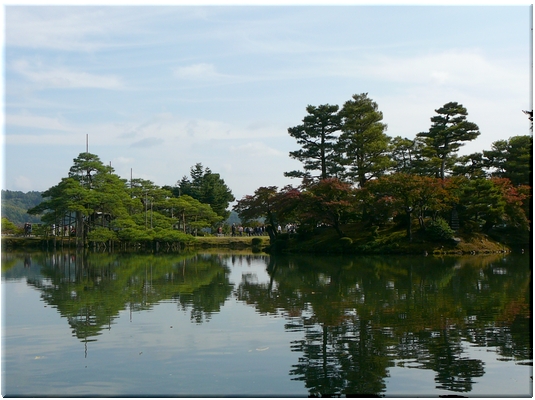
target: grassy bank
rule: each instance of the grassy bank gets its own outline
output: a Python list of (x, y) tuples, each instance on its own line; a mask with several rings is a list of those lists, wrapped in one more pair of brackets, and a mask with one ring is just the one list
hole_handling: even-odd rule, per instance
[[(241, 249), (249, 249), (260, 250), (269, 244), (269, 236), (238, 236), (234, 237), (230, 236), (199, 236), (191, 243), (187, 247), (196, 248), (218, 248)], [(2, 236), (2, 250), (26, 249), (31, 250), (53, 250), (54, 246), (58, 250), (62, 248), (76, 247), (76, 240), (72, 238), (70, 240), (67, 238), (50, 238), (14, 236)], [(116, 246), (116, 249), (120, 249), (120, 246)]]
[(205, 236), (203, 237), (196, 237), (194, 242), (190, 245), (194, 247), (206, 248), (215, 247), (238, 249), (255, 247), (263, 248), (269, 244), (269, 236)]
[[(221, 248), (234, 250), (251, 249), (255, 251), (285, 252), (296, 253), (332, 253), (355, 254), (459, 254), (492, 253), (511, 251), (511, 247), (502, 244), (482, 234), (474, 234), (468, 235), (458, 234), (454, 240), (440, 241), (431, 241), (425, 232), (419, 232), (416, 227), (412, 241), (409, 241), (405, 230), (394, 226), (373, 230), (357, 224), (343, 226), (344, 237), (340, 238), (333, 228), (323, 228), (317, 229), (313, 232), (290, 235), (286, 234), (281, 234), (275, 243), (270, 243), (269, 236), (200, 236), (186, 246), (195, 249)], [(2, 236), (2, 250), (24, 249), (33, 250), (48, 250), (75, 247), (75, 240), (57, 238), (55, 245), (53, 239), (45, 239), (37, 237)], [(115, 248), (120, 250), (120, 245)]]

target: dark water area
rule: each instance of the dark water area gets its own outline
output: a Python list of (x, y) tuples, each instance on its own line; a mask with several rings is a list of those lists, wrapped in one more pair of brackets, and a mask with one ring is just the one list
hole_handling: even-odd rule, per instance
[(276, 256), (219, 250), (190, 253), (153, 255), (96, 253), (2, 253), (2, 394), (9, 396), (202, 396), (341, 396), (428, 397), (451, 396), (484, 397), (532, 397), (532, 272), (530, 254), (447, 257)]

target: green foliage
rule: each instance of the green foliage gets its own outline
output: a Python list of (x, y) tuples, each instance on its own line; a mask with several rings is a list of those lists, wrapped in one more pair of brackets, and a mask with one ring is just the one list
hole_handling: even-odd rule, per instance
[(491, 150), (482, 152), (486, 158), (487, 167), (492, 169), (492, 176), (497, 177), (507, 178), (511, 181), (513, 185), (531, 185), (532, 163), (533, 137), (527, 135), (523, 136), (516, 136), (512, 137), (508, 140), (500, 140), (493, 143)]
[(134, 242), (132, 243), (141, 242), (147, 242), (152, 240), (152, 235), (146, 230), (140, 228), (134, 227), (129, 227), (119, 231), (117, 235), (119, 239), (128, 242)]
[(252, 246), (260, 246), (263, 242), (264, 241), (260, 238), (256, 237), (253, 237), (251, 242)]
[(381, 175), (393, 165), (388, 154), (390, 138), (385, 133), (387, 125), (382, 122), (383, 114), (379, 111), (377, 103), (368, 97), (367, 93), (353, 95), (352, 100), (347, 101), (340, 112), (342, 118), (342, 132), (338, 145), (339, 151), (343, 153), (342, 162), (348, 168), (345, 174), (351, 181), (363, 187), (367, 181)]
[[(299, 238), (310, 238), (320, 228), (334, 229), (340, 241), (333, 240), (331, 244), (340, 248), (357, 247), (362, 244), (350, 244), (345, 229), (347, 225), (356, 222), (367, 224), (367, 238), (373, 241), (381, 239), (378, 230), (403, 219), (408, 238), (412, 240), (412, 226), (416, 221), (437, 240), (447, 239), (451, 234), (439, 216), (446, 217), (453, 206), (457, 208), (461, 228), (466, 231), (501, 232), (512, 229), (530, 233), (532, 136), (516, 136), (493, 143), (491, 150), (459, 157), (455, 154), (463, 144), (479, 136), (478, 125), (467, 121), (467, 111), (461, 104), (451, 102), (436, 110), (429, 131), (417, 134), (414, 140), (398, 136), (391, 140), (385, 133), (387, 127), (377, 104), (364, 93), (355, 95), (340, 108), (334, 105), (309, 106), (301, 124), (288, 129), (288, 133), (296, 139), (301, 148), (289, 155), (302, 162), (304, 170), (284, 174), (304, 178), (299, 189), (289, 186), (279, 189), (275, 186), (260, 187), (251, 195), (244, 196), (233, 208), (243, 223), (253, 227), (259, 221), (264, 222), (274, 248), (286, 248), (288, 241), (277, 233), (277, 225), (296, 224)], [(228, 205), (235, 197), (220, 176), (198, 163), (190, 169), (190, 178), (185, 176), (173, 187), (160, 187), (146, 179), (133, 179), (129, 182), (119, 177), (94, 154), (82, 153), (74, 161), (67, 177), (41, 194), (33, 192), (21, 197), (18, 192), (2, 191), (2, 211), (5, 216), (14, 215), (13, 208), (29, 203), (28, 214), (41, 219), (45, 226), (76, 226), (77, 240), (101, 242), (116, 238), (121, 241), (144, 242), (155, 240), (166, 242), (191, 240), (191, 235), (202, 234), (204, 228), (217, 228), (229, 216)], [(12, 222), (26, 223), (30, 217), (18, 215)], [(426, 223), (430, 218), (436, 222), (426, 227)], [(398, 242), (387, 245), (393, 250)]]
[(468, 155), (457, 158), (457, 164), (454, 166), (452, 171), (454, 176), (464, 176), (471, 179), (486, 178), (485, 166), (486, 168), (486, 163), (484, 159), (483, 153), (473, 153)]
[(467, 181), (462, 187), (462, 194), (461, 194), (459, 215), (462, 226), (469, 227), (470, 230), (479, 231), (486, 231), (496, 224), (501, 223), (502, 219), (505, 213), (506, 202), (499, 187), (493, 183), (493, 181), (486, 179), (478, 179)]
[(294, 127), (288, 128), (289, 135), (296, 139), (298, 144), (303, 148), (290, 152), (290, 156), (304, 164), (304, 171), (296, 171), (286, 172), (284, 176), (293, 177), (312, 177), (311, 171), (319, 171), (319, 175), (313, 177), (320, 179), (325, 179), (337, 176), (343, 169), (340, 164), (336, 133), (341, 129), (341, 116), (337, 113), (340, 106), (326, 104), (316, 107), (309, 104), (306, 108), (307, 114), (302, 121), (303, 123)]
[(99, 227), (97, 227), (88, 234), (88, 240), (91, 242), (106, 242), (110, 240), (114, 240), (118, 238), (115, 232), (107, 228)]
[(145, 214), (145, 211), (133, 215), (132, 219), (138, 226), (152, 229), (153, 228), (158, 228), (163, 229), (171, 227), (173, 223), (173, 219), (167, 217), (159, 212), (153, 211), (149, 209)]
[(79, 182), (86, 188), (91, 188), (93, 185), (93, 178), (98, 175), (105, 173), (110, 173), (114, 170), (109, 166), (107, 166), (102, 163), (97, 155), (86, 152), (78, 154), (79, 156), (73, 160), (73, 165), (69, 171), (69, 178), (73, 178)]
[(2, 234), (22, 234), (24, 230), (16, 226), (13, 222), (9, 221), (6, 217), (2, 217), (1, 220), (1, 230)]
[(179, 190), (179, 196), (188, 195), (202, 203), (209, 204), (213, 211), (218, 215), (224, 219), (228, 218), (230, 214), (227, 209), (230, 203), (235, 200), (234, 196), (219, 174), (213, 172), (208, 168), (203, 168), (202, 164), (198, 163), (190, 169), (190, 173), (191, 179), (188, 179), (185, 175), (177, 185)]
[(173, 216), (171, 219), (178, 228), (184, 232), (193, 233), (203, 228), (207, 228), (213, 226), (222, 220), (223, 218), (213, 211), (210, 205), (202, 203), (196, 199), (188, 195), (183, 195), (177, 198), (171, 198), (167, 199), (165, 207), (172, 210), (171, 215)]
[(413, 172), (414, 168), (414, 163), (415, 153), (417, 149), (415, 140), (411, 140), (407, 138), (403, 138), (399, 136), (393, 138), (390, 142), (389, 151), (389, 155), (392, 162), (393, 163), (392, 168), (395, 172), (408, 173)]
[(426, 230), (426, 235), (430, 240), (440, 242), (449, 240), (453, 238), (455, 233), (450, 227), (446, 220), (442, 218), (438, 218), (430, 222)]
[(435, 176), (444, 179), (447, 170), (452, 168), (455, 162), (455, 155), (464, 142), (476, 139), (480, 134), (478, 126), (474, 123), (467, 121), (466, 117), (468, 114), (466, 108), (456, 102), (450, 102), (435, 111), (438, 115), (431, 118), (432, 125), (428, 132), (417, 133), (417, 137), (422, 140), (424, 146), (422, 150), (422, 154), (435, 169)]
[[(67, 226), (75, 225), (78, 238), (85, 242), (105, 242), (109, 240), (117, 240), (140, 243), (152, 241), (189, 243), (193, 237), (185, 232), (195, 232), (203, 228), (211, 226), (222, 219), (208, 204), (204, 204), (190, 196), (184, 195), (178, 198), (173, 197), (170, 190), (159, 187), (149, 180), (135, 179), (128, 182), (113, 173), (113, 169), (102, 164), (97, 156), (89, 153), (82, 153), (76, 158), (67, 178), (63, 178), (58, 184), (50, 188), (41, 195), (45, 199), (27, 211), (31, 214), (42, 214), (42, 220), (46, 225)], [(218, 176), (208, 170), (203, 173), (204, 185), (200, 188), (204, 190), (210, 185), (205, 182), (220, 184)]]

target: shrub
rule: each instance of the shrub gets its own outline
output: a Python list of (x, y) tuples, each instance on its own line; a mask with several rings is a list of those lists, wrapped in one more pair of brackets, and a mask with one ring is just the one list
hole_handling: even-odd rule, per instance
[(428, 227), (426, 231), (428, 236), (430, 240), (435, 241), (444, 241), (451, 240), (454, 236), (454, 231), (450, 228), (449, 224), (445, 220), (441, 218), (437, 218), (437, 219), (431, 222)]
[(6, 218), (2, 216), (1, 223), (1, 230), (3, 234), (22, 234), (24, 231)]
[(158, 229), (154, 231), (153, 239), (155, 240), (165, 242), (178, 242), (187, 243), (193, 241), (194, 237), (190, 235), (177, 230), (171, 229)]
[(253, 247), (257, 246), (261, 246), (261, 245), (263, 241), (261, 238), (255, 237), (253, 238), (252, 239), (251, 243)]
[(105, 242), (109, 240), (113, 240), (117, 238), (117, 237), (116, 233), (111, 230), (107, 228), (102, 227), (98, 227), (88, 233), (88, 240), (91, 242)]

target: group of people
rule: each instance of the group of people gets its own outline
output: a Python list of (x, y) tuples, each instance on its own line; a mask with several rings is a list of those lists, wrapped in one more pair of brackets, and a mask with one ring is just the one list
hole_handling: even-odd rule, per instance
[(76, 231), (74, 226), (64, 225), (63, 227), (55, 224), (52, 224), (51, 229), (51, 235), (54, 236), (62, 236), (66, 237), (70, 236), (74, 236), (76, 235)]
[[(286, 224), (284, 230), (284, 232), (291, 233), (291, 234), (296, 233), (296, 225), (290, 224)], [(279, 225), (278, 224), (277, 230), (279, 234), (283, 232), (283, 228)]]
[[(266, 231), (264, 226), (248, 227), (244, 227), (241, 225), (237, 225), (234, 223), (231, 227), (231, 236), (262, 236), (264, 235)], [(218, 233), (220, 233), (219, 230)]]
[(24, 235), (26, 236), (30, 236), (32, 233), (32, 224), (27, 222), (27, 223), (24, 224)]
[[(255, 227), (244, 227), (240, 225), (233, 223), (231, 227), (231, 236), (263, 236), (267, 234), (266, 228), (263, 224)], [(284, 228), (284, 232), (291, 233), (296, 233), (296, 226), (292, 224), (287, 224)], [(220, 226), (217, 231), (218, 236), (223, 236), (223, 230)], [(277, 228), (278, 233), (283, 233), (283, 228), (279, 225)]]

